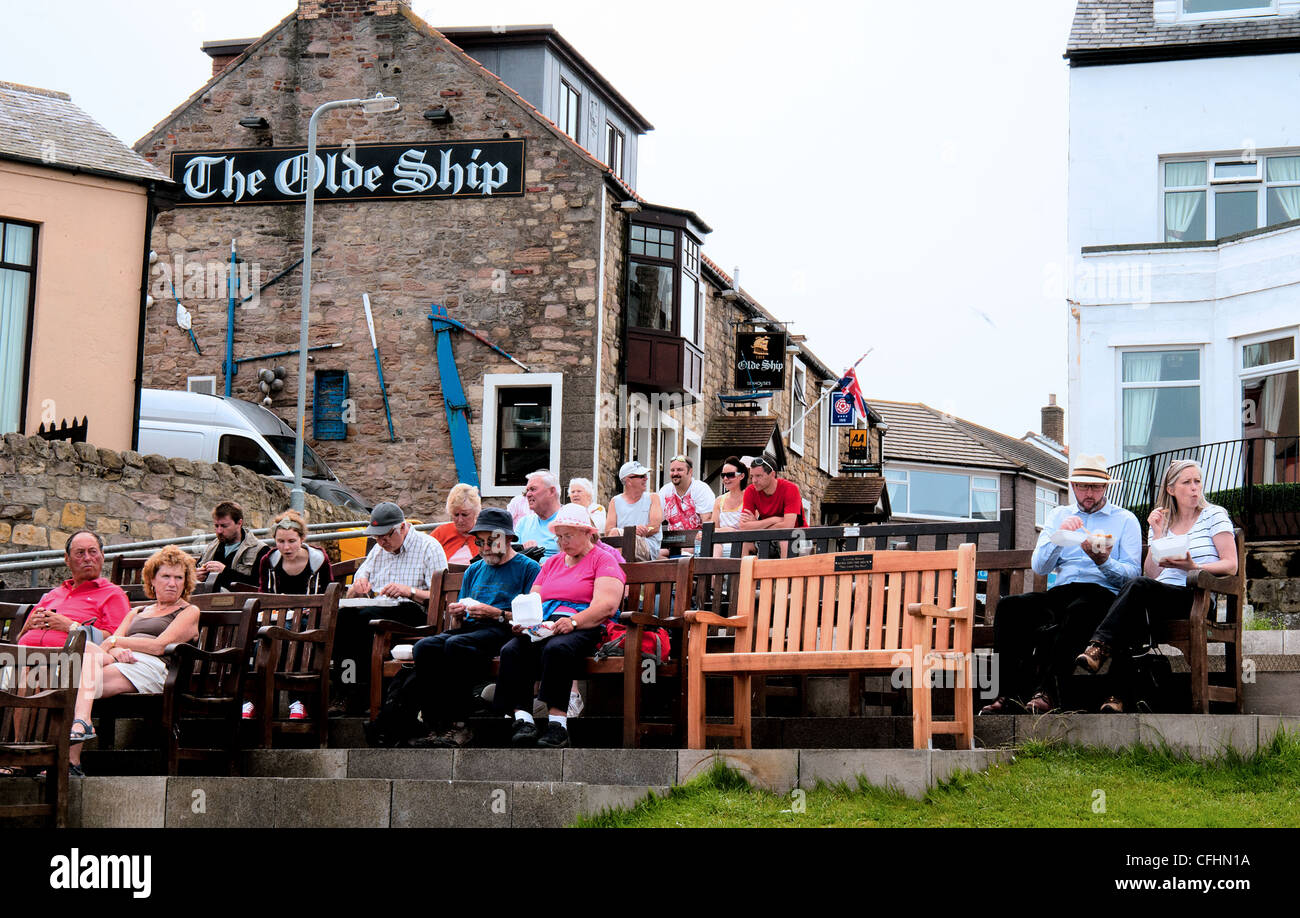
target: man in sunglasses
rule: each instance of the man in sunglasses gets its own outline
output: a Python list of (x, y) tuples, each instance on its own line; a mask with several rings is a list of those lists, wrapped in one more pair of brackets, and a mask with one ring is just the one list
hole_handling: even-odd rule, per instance
[(420, 640), (413, 649), (417, 688), (422, 699), (423, 723), (432, 730), (428, 736), (411, 742), (416, 747), (463, 747), (473, 739), (467, 721), (473, 686), (488, 676), (491, 663), (505, 643), (513, 637), (509, 621), (512, 599), (530, 591), (541, 566), (513, 548), (513, 521), (506, 509), (484, 508), (470, 531), (480, 549), (480, 558), (465, 571), (458, 601), (448, 605), (447, 612), (463, 621), (457, 628)]
[[(738, 527), (743, 530), (788, 529), (804, 527), (803, 505), (800, 490), (793, 482), (779, 477), (773, 461), (764, 455), (751, 461), (750, 468), (750, 483), (743, 495), (743, 507)], [(786, 557), (788, 546), (784, 541), (780, 543), (780, 556)]]
[[(663, 509), (664, 528), (671, 531), (699, 530), (703, 519), (711, 513), (715, 500), (713, 493), (707, 485), (693, 478), (693, 461), (684, 454), (671, 458), (669, 469), (670, 482), (660, 489), (659, 496)], [(683, 554), (694, 554), (694, 545), (683, 548)], [(669, 549), (661, 549), (660, 557), (669, 557)]]
[[(998, 698), (980, 710), (980, 715), (1018, 713), (1017, 699), (1027, 699), (1022, 708), (1032, 714), (1045, 714), (1058, 706), (1062, 678), (1073, 670), (1076, 648), (1085, 644), (1112, 604), (1121, 585), (1140, 574), (1141, 531), (1135, 515), (1106, 501), (1106, 489), (1112, 481), (1102, 455), (1080, 455), (1069, 479), (1075, 501), (1049, 510), (1032, 557), (1032, 569), (1041, 577), (1056, 571), (1056, 584), (1045, 592), (1009, 596), (998, 601), (994, 623), (994, 658)], [(1097, 546), (1092, 538), (1075, 545), (1083, 532), (1113, 535), (1113, 544)]]

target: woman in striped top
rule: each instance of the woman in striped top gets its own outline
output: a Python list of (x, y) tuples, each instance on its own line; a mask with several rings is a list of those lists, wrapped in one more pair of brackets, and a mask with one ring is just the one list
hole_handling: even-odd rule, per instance
[[(1207, 504), (1202, 493), (1202, 470), (1193, 460), (1174, 460), (1166, 472), (1160, 497), (1148, 518), (1150, 542), (1171, 535), (1188, 535), (1189, 547), (1186, 556), (1156, 561), (1148, 548), (1143, 577), (1135, 578), (1123, 587), (1083, 653), (1075, 660), (1081, 670), (1094, 674), (1100, 673), (1111, 654), (1115, 654), (1114, 676), (1126, 689), (1133, 655), (1150, 642), (1150, 624), (1186, 616), (1190, 611), (1194, 590), (1189, 584), (1201, 570), (1217, 575), (1235, 575), (1238, 563), (1232, 522), (1223, 507)], [(1103, 713), (1122, 713), (1122, 699), (1112, 694), (1100, 708)]]

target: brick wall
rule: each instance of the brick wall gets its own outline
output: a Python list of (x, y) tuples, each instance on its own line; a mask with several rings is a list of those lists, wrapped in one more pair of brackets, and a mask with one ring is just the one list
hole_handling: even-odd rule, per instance
[[(600, 168), (539, 123), (526, 104), (403, 9), (396, 15), (308, 17), (315, 4), (303, 3), (298, 18), (283, 23), (262, 45), (139, 143), (136, 149), (166, 171), (172, 151), (250, 146), (259, 140), (238, 119), (259, 114), (269, 121), (269, 146), (303, 145), (310, 109), (326, 100), (389, 93), (401, 99), (402, 111), (377, 116), (346, 109), (321, 118), (319, 144), (525, 138), (525, 196), (445, 200), (322, 202), (315, 209), (311, 343), (344, 345), (315, 355), (316, 369), (348, 369), (357, 415), (346, 440), (312, 443), (343, 481), (373, 501), (396, 500), (411, 513), (431, 518), (440, 513), (455, 473), (428, 306), (435, 302), (538, 372), (564, 373), (561, 476), (591, 475), (595, 398), (594, 368), (600, 199), (605, 192)], [(220, 264), (229, 259), (230, 239), (265, 281), (301, 257), (303, 208), (294, 205), (178, 208), (159, 215), (152, 240), (160, 262)], [(184, 389), (187, 375), (222, 375), (226, 326), (225, 288), (185, 298), (204, 356), (198, 356), (175, 321), (169, 288), (149, 316), (145, 349), (146, 386)], [(296, 270), (236, 313), (235, 357), (297, 348), (301, 273)], [(454, 353), (471, 411), (470, 429), (477, 462), (481, 445), (482, 374), (522, 371), (463, 332), (453, 332)], [(235, 397), (258, 401), (256, 370), (275, 363), (288, 367), (289, 377), (271, 409), (291, 421), (297, 386), (295, 357), (244, 365), (233, 382)], [(362, 293), (370, 293), (397, 441), (391, 444), (362, 307)], [(457, 118), (452, 125), (435, 127), (420, 116), (425, 109), (446, 104)]]

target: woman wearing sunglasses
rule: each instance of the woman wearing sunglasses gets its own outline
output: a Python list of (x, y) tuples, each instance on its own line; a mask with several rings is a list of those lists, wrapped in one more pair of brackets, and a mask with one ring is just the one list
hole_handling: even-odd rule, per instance
[[(724, 488), (708, 518), (714, 524), (716, 532), (738, 531), (743, 504), (743, 493), (749, 482), (748, 469), (739, 457), (729, 456), (722, 464), (720, 476)], [(714, 545), (713, 557), (731, 557), (732, 544)]]

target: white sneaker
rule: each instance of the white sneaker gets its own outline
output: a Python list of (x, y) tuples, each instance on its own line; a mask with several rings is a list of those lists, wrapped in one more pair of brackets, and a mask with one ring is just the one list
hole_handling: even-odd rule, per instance
[(255, 718), (255, 709), (254, 705), (251, 701), (243, 703), (241, 717), (245, 720), (250, 720)]
[(584, 702), (581, 694), (577, 691), (571, 690), (567, 713), (567, 717), (578, 717), (584, 709)]
[(301, 701), (293, 701), (289, 706), (289, 720), (304, 720), (307, 718), (305, 706)]

